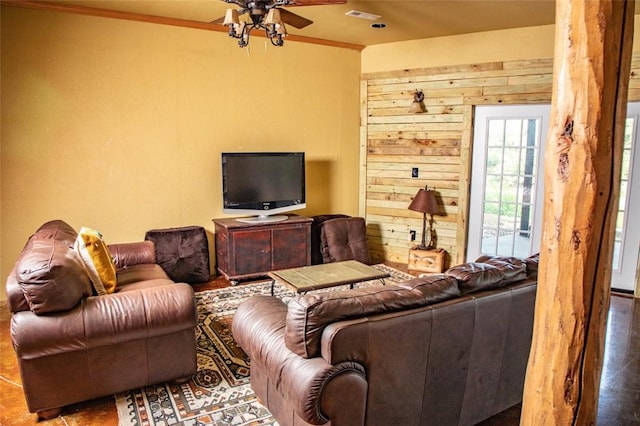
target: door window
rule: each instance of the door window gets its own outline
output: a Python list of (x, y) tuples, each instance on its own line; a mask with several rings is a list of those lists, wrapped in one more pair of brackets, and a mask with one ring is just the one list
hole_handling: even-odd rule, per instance
[(539, 234), (532, 233), (541, 219), (538, 199), (543, 195), (542, 178), (540, 164), (543, 155), (542, 138), (548, 126), (549, 106), (503, 106), (499, 107), (476, 107), (476, 113), (469, 224), (468, 260), (473, 260), (483, 254), (525, 257), (539, 250)]

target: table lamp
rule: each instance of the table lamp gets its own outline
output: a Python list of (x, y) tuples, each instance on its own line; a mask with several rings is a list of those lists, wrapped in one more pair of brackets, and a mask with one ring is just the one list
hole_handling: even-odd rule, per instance
[[(439, 212), (438, 206), (434, 191), (425, 186), (425, 188), (419, 190), (408, 207), (409, 210), (423, 213), (423, 226), (421, 243), (415, 248), (423, 250), (429, 250), (434, 248), (432, 234), (433, 234), (432, 219), (432, 215)], [(429, 245), (427, 245), (425, 240), (426, 232), (427, 214), (430, 214), (429, 221), (430, 234)]]

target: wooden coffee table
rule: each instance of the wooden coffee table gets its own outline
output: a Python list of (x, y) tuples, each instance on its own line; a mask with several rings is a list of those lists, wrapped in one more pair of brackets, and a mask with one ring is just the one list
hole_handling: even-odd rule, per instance
[(338, 286), (343, 285), (350, 285), (352, 289), (355, 283), (378, 279), (384, 284), (384, 278), (389, 277), (389, 274), (357, 261), (352, 260), (348, 261), (338, 262), (324, 264), (300, 267), (269, 272), (268, 275), (273, 280), (271, 284), (271, 295), (273, 295), (276, 280), (289, 288), (296, 293), (301, 294), (309, 291)]

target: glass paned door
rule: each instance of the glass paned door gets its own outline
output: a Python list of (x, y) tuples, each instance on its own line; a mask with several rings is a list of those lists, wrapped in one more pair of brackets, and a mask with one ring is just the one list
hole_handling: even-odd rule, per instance
[(543, 157), (542, 137), (546, 136), (550, 106), (529, 106), (490, 107), (478, 106), (476, 111), (471, 192), (467, 259), (471, 261), (484, 254), (525, 257), (538, 251), (540, 235), (532, 232), (538, 222), (542, 219), (539, 207), (542, 203), (543, 185), (539, 164)]
[(640, 251), (640, 227), (633, 224), (633, 218), (637, 218), (640, 213), (640, 178), (638, 170), (640, 163), (640, 137), (637, 132), (640, 120), (640, 103), (635, 102), (628, 104), (621, 175), (619, 204), (616, 225), (612, 266), (612, 288), (628, 291), (632, 291), (636, 286), (636, 273)]
[[(472, 261), (483, 254), (525, 256), (538, 252), (542, 228), (543, 186), (543, 153), (551, 105), (509, 106), (476, 107), (471, 188), (467, 260)], [(628, 103), (620, 187), (620, 194), (613, 253), (611, 287), (618, 290), (633, 291), (637, 285), (637, 275), (640, 253), (640, 226), (634, 226), (634, 219), (640, 216), (640, 102)]]

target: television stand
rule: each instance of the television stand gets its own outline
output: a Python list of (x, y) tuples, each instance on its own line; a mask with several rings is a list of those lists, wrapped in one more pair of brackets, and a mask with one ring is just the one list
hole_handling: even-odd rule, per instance
[(266, 215), (262, 216), (257, 216), (241, 218), (234, 219), (239, 222), (246, 223), (255, 224), (268, 223), (272, 223), (284, 221), (288, 219), (288, 215), (273, 215), (271, 216)]
[(307, 217), (291, 215), (284, 220), (279, 222), (260, 222), (245, 223), (232, 218), (225, 218), (213, 219), (215, 226), (215, 242), (216, 264), (218, 272), (235, 285), (241, 280), (264, 277), (271, 271), (311, 265), (311, 243), (310, 230), (313, 219)]

